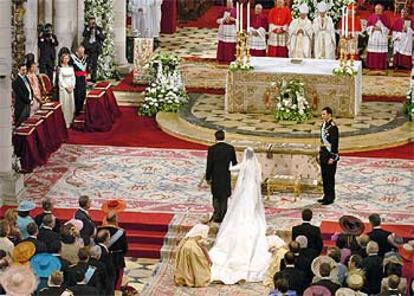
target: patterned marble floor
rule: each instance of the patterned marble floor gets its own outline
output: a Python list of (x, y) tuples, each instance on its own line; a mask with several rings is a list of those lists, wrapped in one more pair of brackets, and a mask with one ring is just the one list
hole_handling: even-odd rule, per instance
[[(310, 119), (304, 123), (298, 124), (290, 122), (276, 122), (272, 114), (226, 114), (224, 110), (224, 99), (222, 95), (201, 94), (193, 96), (193, 104), (183, 111), (181, 116), (187, 120), (195, 124), (210, 128), (223, 128), (231, 132), (246, 134), (250, 134), (277, 137), (281, 135), (291, 137), (318, 137), (320, 130), (320, 119), (316, 117)], [(372, 102), (364, 102), (362, 106), (360, 115), (354, 119), (346, 118), (336, 118), (335, 121), (339, 127), (342, 136), (366, 134), (376, 132), (394, 127), (404, 123), (405, 119), (400, 113), (401, 103)]]
[(130, 286), (134, 288), (141, 294), (142, 291), (145, 285), (150, 281), (158, 263), (161, 262), (157, 259), (138, 258), (126, 258), (126, 265), (122, 282), (122, 286)]

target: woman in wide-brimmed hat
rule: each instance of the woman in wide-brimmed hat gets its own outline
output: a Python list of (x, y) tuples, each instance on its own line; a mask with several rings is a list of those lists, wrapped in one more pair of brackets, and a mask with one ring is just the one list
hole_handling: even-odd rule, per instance
[(112, 200), (108, 200), (103, 203), (101, 208), (104, 213), (114, 212), (117, 213), (121, 212), (125, 210), (127, 206), (124, 200), (112, 199)]
[(31, 223), (35, 223), (34, 219), (30, 216), (30, 211), (34, 209), (35, 209), (35, 203), (31, 201), (26, 200), (22, 200), (19, 204), (17, 208), (18, 213), (17, 224), (18, 227), (22, 235), (23, 240), (30, 236), (29, 235), (27, 231), (27, 225)]
[(36, 248), (33, 242), (28, 241), (24, 241), (15, 246), (13, 250), (12, 255), (13, 262), (16, 264), (23, 265), (29, 265), (29, 262), (32, 257), (35, 253), (36, 252)]
[(338, 240), (344, 240), (344, 247), (350, 249), (352, 253), (358, 251), (359, 246), (355, 238), (360, 235), (364, 232), (365, 228), (364, 223), (358, 218), (353, 216), (347, 215), (343, 215), (339, 220), (339, 224), (343, 232), (338, 236)]
[(23, 266), (12, 266), (7, 269), (0, 279), (0, 283), (8, 296), (28, 296), (32, 294), (36, 288), (38, 284), (38, 282), (35, 276), (29, 267)]
[(37, 289), (39, 291), (47, 286), (49, 276), (55, 271), (59, 271), (61, 268), (61, 263), (59, 259), (51, 254), (47, 253), (41, 253), (31, 257), (30, 264), (35, 275), (40, 278), (40, 282)]
[(330, 276), (331, 280), (337, 283), (339, 283), (338, 277), (338, 273), (337, 264), (334, 259), (330, 257), (325, 255), (320, 255), (322, 256), (319, 256), (313, 260), (311, 265), (311, 269), (314, 275), (314, 277), (312, 281), (314, 283), (320, 280), (322, 277), (320, 273), (320, 265), (323, 263), (327, 263), (330, 265), (331, 269)]

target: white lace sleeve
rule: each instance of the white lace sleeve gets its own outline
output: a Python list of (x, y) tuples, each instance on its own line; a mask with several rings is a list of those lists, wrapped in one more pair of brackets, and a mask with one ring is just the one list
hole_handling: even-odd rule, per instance
[(229, 171), (232, 172), (239, 172), (241, 167), (241, 166), (242, 165), (238, 164), (234, 166), (233, 166), (231, 162), (229, 166)]

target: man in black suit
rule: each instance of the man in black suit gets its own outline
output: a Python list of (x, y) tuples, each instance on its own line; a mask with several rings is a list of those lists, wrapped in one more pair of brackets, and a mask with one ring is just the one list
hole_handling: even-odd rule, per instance
[(311, 285), (315, 286), (314, 285), (326, 287), (331, 293), (333, 295), (335, 295), (336, 291), (341, 287), (340, 285), (332, 281), (330, 277), (331, 270), (331, 266), (327, 263), (321, 263), (320, 267), (319, 268), (319, 272), (321, 276), (321, 279)]
[(305, 235), (308, 240), (308, 248), (312, 248), (316, 251), (318, 256), (322, 252), (323, 245), (321, 233), (319, 227), (310, 224), (313, 214), (311, 209), (305, 208), (302, 212), (302, 216), (303, 224), (292, 227), (292, 239), (294, 240), (300, 235)]
[(394, 274), (393, 274), (389, 276), (388, 281), (388, 289), (382, 292), (381, 295), (382, 296), (401, 296), (403, 295), (401, 291), (399, 290), (399, 286), (401, 281), (400, 277)]
[(35, 223), (31, 222), (33, 223), (29, 223), (26, 228), (29, 235), (29, 237), (22, 241), (28, 241), (32, 242), (35, 246), (36, 250), (35, 254), (46, 252), (47, 252), (47, 248), (46, 244), (38, 239), (37, 237), (39, 233), (38, 227)]
[(323, 198), (318, 200), (322, 205), (328, 205), (333, 203), (335, 199), (335, 175), (337, 166), (337, 162), (339, 161), (338, 147), (339, 143), (339, 133), (338, 128), (335, 123), (332, 119), (332, 110), (329, 106), (322, 109), (321, 116), (323, 120), (321, 127), (321, 136), (320, 134), (321, 145), (319, 153), (319, 159), (320, 163), (323, 182), (323, 188), (324, 194)]
[(31, 87), (30, 83), (26, 75), (27, 73), (27, 69), (26, 64), (22, 63), (18, 65), (18, 73), (15, 80), (13, 81), (12, 86), (13, 91), (14, 95), (14, 106), (15, 126), (18, 126), (30, 116), (31, 105), (33, 102), (33, 91)]
[(51, 214), (46, 214), (43, 219), (43, 222), (39, 230), (38, 239), (43, 242), (44, 242), (47, 247), (49, 253), (53, 253), (53, 250), (51, 250), (51, 246), (53, 246), (52, 242), (53, 243), (57, 241), (61, 241), (61, 237), (59, 233), (53, 231), (53, 229), (55, 225), (55, 219), (53, 215)]
[(105, 36), (101, 27), (97, 26), (95, 17), (89, 18), (88, 26), (84, 30), (83, 35), (84, 39), (82, 44), (86, 50), (88, 67), (90, 68), (91, 78), (92, 82), (96, 82), (97, 78), (98, 58), (102, 51), (103, 43), (105, 39)]
[(284, 259), (286, 266), (284, 269), (274, 274), (274, 282), (281, 278), (283, 278), (287, 280), (289, 284), (289, 290), (295, 290), (298, 295), (302, 295), (305, 288), (306, 288), (304, 280), (305, 276), (304, 272), (295, 267), (295, 255), (290, 251), (285, 254)]
[(364, 292), (370, 295), (375, 294), (379, 294), (381, 291), (381, 283), (383, 275), (383, 259), (378, 254), (379, 249), (378, 244), (374, 241), (370, 241), (367, 246), (367, 251), (368, 257), (364, 258), (362, 263), (363, 269), (365, 273), (366, 279), (365, 285), (363, 291)]
[(311, 269), (311, 265), (313, 260), (319, 255), (317, 251), (313, 249), (308, 247), (308, 244), (307, 237), (303, 235), (299, 235), (296, 239), (300, 247), (299, 254), (297, 258), (297, 262), (296, 266), (305, 273), (306, 278), (303, 280), (306, 281), (306, 285), (309, 285), (311, 282), (313, 277), (313, 273)]
[(39, 228), (42, 225), (44, 216), (48, 214), (50, 214), (54, 216), (55, 220), (55, 225), (52, 230), (58, 233), (60, 232), (60, 227), (61, 223), (60, 220), (55, 217), (52, 212), (53, 208), (53, 204), (51, 198), (46, 198), (42, 200), (42, 207), (43, 211), (34, 218), (35, 221)]
[(73, 284), (75, 285), (69, 287), (69, 290), (73, 292), (74, 296), (93, 296), (100, 295), (99, 291), (96, 287), (88, 285), (87, 282), (87, 274), (85, 274), (82, 270), (78, 269), (73, 274), (75, 281), (76, 279), (76, 284)]
[(60, 296), (66, 290), (63, 284), (63, 276), (62, 272), (56, 271), (54, 271), (49, 277), (48, 283), (48, 287), (41, 290), (40, 291), (39, 295), (42, 296)]
[(74, 218), (82, 221), (83, 223), (83, 227), (81, 231), (80, 230), (80, 234), (84, 242), (85, 246), (89, 246), (91, 241), (91, 237), (96, 235), (96, 226), (94, 222), (92, 220), (90, 216), (88, 211), (90, 207), (91, 203), (89, 196), (84, 195), (79, 197), (79, 208), (75, 213)]
[(227, 203), (228, 199), (231, 195), (231, 175), (229, 169), (230, 164), (234, 165), (238, 164), (234, 147), (229, 144), (224, 142), (225, 138), (225, 134), (223, 130), (218, 130), (215, 134), (216, 144), (208, 148), (206, 175), (206, 180), (211, 186), (211, 190), (213, 197), (213, 204), (214, 212), (212, 218), (211, 218), (214, 222), (221, 223), (227, 211)]
[(371, 240), (377, 242), (379, 247), (379, 250), (378, 255), (382, 257), (383, 257), (385, 253), (391, 251), (392, 247), (389, 243), (388, 240), (389, 235), (391, 235), (391, 232), (386, 231), (381, 228), (381, 219), (379, 215), (377, 214), (371, 214), (369, 217), (369, 221), (372, 227), (372, 231), (368, 233), (369, 236)]
[(41, 31), (38, 38), (39, 56), (39, 72), (47, 74), (51, 81), (53, 81), (53, 73), (55, 65), (56, 53), (56, 48), (59, 44), (57, 38), (55, 34), (53, 34), (53, 29), (52, 25), (48, 22)]
[(100, 261), (105, 265), (107, 273), (108, 279), (106, 283), (106, 291), (107, 295), (112, 295), (114, 292), (115, 285), (116, 271), (112, 259), (112, 255), (110, 252), (108, 247), (111, 239), (110, 232), (104, 229), (99, 231), (96, 238), (96, 242), (97, 246), (99, 246), (101, 250), (101, 254)]
[(98, 279), (100, 283), (102, 283), (101, 287), (100, 288), (99, 295), (106, 295), (106, 285), (109, 283), (110, 279), (108, 279), (108, 275), (105, 264), (100, 261), (101, 256), (102, 254), (101, 247), (97, 245), (96, 245), (90, 248), (90, 258), (88, 262), (92, 266), (96, 267), (96, 271), (95, 272)]

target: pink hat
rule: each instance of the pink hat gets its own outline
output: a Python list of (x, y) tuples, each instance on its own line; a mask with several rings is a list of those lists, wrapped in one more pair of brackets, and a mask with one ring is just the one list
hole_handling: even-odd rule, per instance
[(332, 295), (330, 291), (326, 287), (317, 285), (313, 286), (311, 286), (305, 290), (303, 296), (312, 296), (316, 295), (321, 296), (330, 296)]
[(64, 225), (71, 224), (75, 227), (76, 227), (78, 231), (81, 231), (83, 228), (83, 222), (81, 220), (73, 218), (73, 219), (70, 220), (65, 223)]
[(6, 292), (7, 295), (14, 296), (29, 296), (37, 288), (38, 282), (35, 276), (29, 267), (22, 266), (11, 266), (4, 272), (0, 279), (0, 282)]

